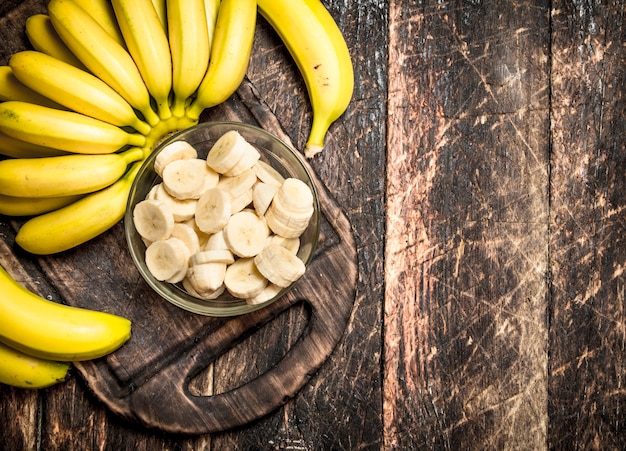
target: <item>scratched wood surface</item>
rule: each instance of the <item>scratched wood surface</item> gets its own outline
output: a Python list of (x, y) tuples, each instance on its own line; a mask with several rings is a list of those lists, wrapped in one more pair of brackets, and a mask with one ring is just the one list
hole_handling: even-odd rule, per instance
[[(329, 359), (294, 399), (263, 419), (231, 431), (190, 437), (143, 430), (128, 424), (106, 409), (75, 371), (65, 384), (35, 393), (0, 386), (0, 449), (523, 449), (622, 449), (624, 442), (626, 319), (624, 308), (626, 133), (626, 5), (623, 0), (421, 1), (366, 1), (324, 0), (344, 32), (355, 63), (356, 89), (352, 106), (332, 129), (330, 139), (344, 150), (320, 155), (311, 165), (351, 222), (357, 245), (359, 275), (354, 309), (343, 338)], [(281, 43), (261, 20), (248, 76), (299, 149), (306, 139), (310, 114), (303, 83)], [(216, 363), (194, 388), (199, 392), (229, 389), (269, 364), (260, 349), (269, 344), (287, 349), (305, 325), (294, 311), (280, 321), (285, 329), (252, 336)], [(54, 280), (36, 261), (14, 247), (15, 222), (0, 217), (0, 254), (32, 289), (63, 303)], [(0, 64), (27, 45), (22, 30), (24, 18), (45, 9), (45, 0), (8, 1), (0, 3)]]

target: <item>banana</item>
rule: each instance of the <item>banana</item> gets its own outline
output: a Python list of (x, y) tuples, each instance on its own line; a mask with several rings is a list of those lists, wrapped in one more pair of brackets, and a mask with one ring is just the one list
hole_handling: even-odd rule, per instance
[(224, 174), (228, 173), (236, 175), (235, 168), (237, 164), (244, 156), (247, 152), (253, 154), (259, 152), (240, 134), (234, 130), (230, 130), (218, 138), (207, 154), (207, 165), (220, 174)]
[(31, 89), (74, 111), (120, 127), (131, 127), (145, 135), (149, 134), (152, 129), (148, 124), (139, 119), (132, 107), (114, 90), (100, 79), (89, 73), (41, 52), (33, 51), (21, 51), (11, 56), (9, 64), (18, 80)]
[(167, 18), (169, 42), (172, 60), (173, 76), (173, 86), (174, 98), (172, 110), (175, 116), (182, 118), (185, 114), (185, 108), (187, 101), (198, 88), (203, 79), (208, 67), (210, 51), (211, 51), (204, 0), (167, 0)]
[(160, 281), (166, 281), (170, 283), (177, 283), (183, 280), (187, 272), (190, 255), (189, 250), (182, 240), (174, 237), (170, 237), (166, 239), (155, 241), (147, 247), (145, 254), (145, 263), (153, 277)]
[(309, 187), (303, 182), (298, 179), (292, 178), (287, 178), (283, 184), (277, 191), (272, 200), (266, 212), (265, 217), (270, 228), (274, 233), (286, 238), (295, 238), (300, 236), (308, 226), (314, 211), (312, 193)]
[(27, 18), (25, 22), (25, 31), (28, 39), (34, 49), (72, 65), (81, 69), (86, 70), (85, 66), (76, 57), (63, 42), (54, 28), (48, 15), (44, 14), (36, 14)]
[(253, 258), (240, 258), (227, 267), (224, 280), (224, 284), (228, 292), (233, 296), (244, 299), (254, 297), (261, 293), (268, 284), (268, 279), (263, 276), (258, 269)]
[(252, 170), (247, 170), (237, 176), (229, 177), (225, 176), (220, 178), (219, 182), (217, 184), (217, 188), (229, 193), (233, 199), (252, 189), (257, 180), (256, 176)]
[(75, 247), (88, 241), (105, 232), (116, 224), (123, 218), (132, 183), (142, 163), (136, 161), (119, 180), (105, 189), (87, 195), (67, 206), (33, 218), (25, 222), (19, 230), (16, 236), (16, 243), (26, 251), (34, 254), (47, 255), (58, 253)]
[(227, 268), (227, 264), (216, 262), (210, 262), (208, 263), (196, 264), (191, 266), (187, 272), (186, 277), (193, 287), (194, 291), (199, 292), (214, 292), (223, 286)]
[(235, 260), (234, 255), (230, 250), (226, 249), (214, 249), (210, 250), (199, 251), (193, 254), (190, 259), (190, 265), (199, 265), (211, 263), (219, 263), (227, 265), (234, 263)]
[(195, 212), (195, 221), (199, 229), (204, 232), (209, 234), (218, 232), (224, 228), (231, 216), (231, 200), (230, 195), (226, 192), (217, 188), (213, 188), (206, 191), (198, 200)]
[(141, 147), (146, 143), (146, 137), (137, 133), (129, 133), (118, 127), (73, 111), (64, 111), (19, 101), (8, 101), (0, 104), (0, 131), (12, 137), (41, 146), (50, 147), (70, 152), (95, 154), (112, 153), (127, 145)]
[(28, 290), (9, 275), (4, 268), (0, 268), (0, 286), (2, 287), (0, 299), (0, 341), (20, 351), (39, 358), (63, 361), (79, 361), (102, 357), (121, 347), (131, 336), (131, 323), (128, 319), (108, 313), (74, 307), (50, 301)]
[(133, 222), (137, 231), (141, 237), (151, 242), (168, 239), (171, 236), (174, 229), (175, 222), (174, 217), (172, 212), (164, 202), (156, 199), (146, 199), (136, 204), (133, 210)]
[(91, 15), (98, 23), (104, 29), (113, 37), (116, 42), (122, 46), (126, 45), (110, 1), (106, 0), (72, 0), (78, 5)]
[(254, 209), (259, 216), (263, 216), (266, 212), (273, 199), (274, 196), (278, 190), (278, 188), (272, 185), (259, 181), (253, 186), (252, 193), (252, 201)]
[(186, 112), (187, 118), (197, 121), (203, 110), (224, 102), (237, 90), (244, 78), (248, 65), (253, 45), (257, 14), (256, 0), (222, 0), (220, 4), (211, 51), (208, 69), (198, 89), (196, 97), (188, 107)]
[(64, 362), (58, 362), (34, 357), (0, 343), (0, 383), (20, 388), (41, 389), (63, 382), (66, 378), (71, 364)]
[(152, 3), (156, 11), (163, 29), (167, 32), (167, 15), (166, 0), (151, 0)]
[(305, 273), (305, 264), (295, 254), (279, 244), (271, 244), (262, 249), (262, 251), (253, 258), (256, 267), (263, 276), (272, 283), (281, 287), (287, 287), (300, 278)]
[(278, 295), (283, 289), (283, 287), (270, 283), (259, 293), (255, 296), (247, 298), (245, 302), (249, 305), (256, 305), (264, 303), (272, 299)]
[(197, 151), (195, 148), (185, 141), (174, 141), (161, 149), (155, 158), (154, 167), (155, 172), (161, 177), (165, 166), (173, 161), (181, 159), (189, 159), (198, 157)]
[(63, 109), (63, 107), (57, 103), (31, 89), (18, 80), (10, 66), (6, 65), (0, 67), (0, 101), (20, 101), (57, 109)]
[(193, 255), (200, 252), (200, 239), (194, 228), (190, 225), (183, 223), (175, 223), (172, 231), (171, 236), (179, 239), (185, 244), (189, 251), (190, 255)]
[(217, 19), (218, 12), (220, 7), (220, 0), (204, 0), (205, 14), (207, 26), (208, 40), (209, 46), (212, 47)]
[(164, 186), (170, 195), (178, 199), (198, 199), (206, 190), (216, 186), (219, 178), (218, 174), (208, 167), (204, 159), (183, 159), (174, 161), (167, 165), (163, 171), (162, 177)]
[(169, 104), (169, 97), (172, 86), (172, 58), (167, 36), (151, 0), (112, 0), (112, 5), (127, 48), (134, 61), (149, 92), (156, 101), (158, 116), (163, 120), (167, 120), (172, 115)]
[(34, 216), (52, 211), (70, 204), (78, 200), (81, 196), (75, 195), (56, 197), (39, 198), (33, 197), (17, 197), (0, 194), (0, 214), (3, 215), (16, 217), (21, 216)]
[[(191, 295), (197, 298), (205, 300), (209, 300), (216, 299), (224, 293), (225, 289), (224, 284), (215, 291), (208, 290), (204, 291), (195, 288), (193, 278), (188, 276), (183, 279), (182, 284), (186, 291)], [(190, 268), (189, 272), (193, 275), (193, 271)]]
[(195, 199), (178, 199), (170, 195), (165, 188), (163, 183), (159, 183), (155, 191), (154, 198), (165, 203), (171, 211), (176, 222), (183, 222), (193, 218), (196, 211), (199, 200)]
[(68, 154), (67, 152), (57, 149), (37, 145), (9, 136), (4, 133), (0, 132), (0, 154), (14, 158), (31, 158), (55, 156)]
[(267, 163), (263, 161), (259, 160), (252, 166), (252, 170), (260, 181), (272, 186), (279, 188), (284, 183), (285, 179), (277, 170)]
[(129, 104), (142, 113), (146, 121), (153, 127), (160, 122), (160, 118), (152, 108), (149, 92), (134, 61), (126, 49), (119, 44), (103, 27), (84, 10), (71, 0), (51, 0), (48, 6), (48, 13), (56, 31), (64, 42), (82, 63), (95, 75), (119, 93)]
[(143, 152), (141, 148), (134, 147), (121, 153), (94, 155), (73, 154), (62, 156), (25, 159), (9, 159), (0, 161), (0, 194), (18, 197), (29, 197), (33, 198), (69, 196), (90, 193), (109, 186), (117, 180), (126, 172), (127, 166), (133, 162), (143, 159)]
[(329, 12), (320, 0), (258, 0), (258, 8), (260, 13), (276, 31), (292, 56), (302, 75), (306, 85), (312, 108), (313, 118), (304, 153), (309, 158), (323, 150), (325, 137), (331, 124), (339, 118), (346, 110), (352, 97), (354, 85), (354, 73), (349, 50), (338, 26)]
[(264, 248), (266, 239), (270, 236), (270, 231), (264, 219), (258, 216), (255, 212), (245, 210), (234, 214), (230, 218), (224, 228), (224, 239), (227, 244), (230, 251), (235, 255), (239, 257), (253, 257), (259, 253)]

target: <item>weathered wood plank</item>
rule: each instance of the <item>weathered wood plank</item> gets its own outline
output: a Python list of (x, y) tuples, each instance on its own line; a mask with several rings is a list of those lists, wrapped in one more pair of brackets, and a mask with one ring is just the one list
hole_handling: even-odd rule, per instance
[(386, 447), (394, 449), (540, 449), (545, 445), (547, 425), (547, 333), (545, 318), (548, 212), (548, 39), (549, 2), (451, 2), (390, 2), (389, 115), (387, 182), (388, 215), (386, 235), (385, 364), (384, 407)]
[(554, 1), (552, 36), (552, 111), (553, 121), (551, 219), (553, 226), (551, 245), (553, 311), (550, 332), (550, 417), (549, 444), (556, 449), (621, 449), (626, 441), (626, 430), (623, 411), (626, 400), (624, 377), (626, 373), (626, 303), (624, 294), (626, 255), (625, 193), (626, 189), (626, 94), (626, 51), (625, 2), (605, 0), (600, 2)]

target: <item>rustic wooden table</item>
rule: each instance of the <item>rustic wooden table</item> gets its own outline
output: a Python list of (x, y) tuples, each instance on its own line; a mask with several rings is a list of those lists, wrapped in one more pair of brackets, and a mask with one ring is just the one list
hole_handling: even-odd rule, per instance
[[(142, 427), (112, 412), (75, 368), (66, 383), (37, 392), (0, 387), (0, 450), (101, 449), (307, 449), (622, 449), (626, 440), (626, 274), (626, 197), (626, 3), (622, 0), (354, 2), (324, 1), (344, 32), (353, 57), (356, 85), (353, 101), (345, 115), (332, 127), (327, 150), (310, 164), (349, 221), (356, 245), (358, 276), (348, 324), (332, 353), (295, 396), (261, 418), (229, 430), (186, 436)], [(110, 260), (120, 251), (121, 224), (96, 242), (67, 255), (36, 259), (15, 248), (14, 238), (19, 222), (1, 217), (1, 261), (31, 289), (62, 303), (89, 290), (122, 297), (129, 284), (115, 284), (120, 268)], [(310, 112), (304, 86), (287, 52), (267, 24), (260, 19), (248, 77), (295, 146), (302, 149), (309, 128)], [(306, 314), (290, 310), (217, 359), (195, 389), (201, 394), (230, 390), (267, 368), (306, 331)], [(10, 55), (27, 47), (23, 27), (25, 17), (45, 10), (46, 0), (4, 1), (0, 6), (0, 64), (6, 64)], [(71, 263), (84, 261), (100, 273), (87, 284), (83, 268), (72, 273)]]

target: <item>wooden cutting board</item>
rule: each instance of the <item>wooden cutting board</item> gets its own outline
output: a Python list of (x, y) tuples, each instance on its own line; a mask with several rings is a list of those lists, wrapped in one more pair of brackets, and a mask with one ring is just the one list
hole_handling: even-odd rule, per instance
[[(69, 304), (115, 313), (129, 318), (133, 324), (132, 337), (122, 348), (105, 358), (74, 364), (93, 393), (116, 414), (147, 427), (174, 433), (198, 434), (222, 431), (254, 421), (283, 405), (301, 389), (325, 361), (341, 338), (351, 313), (355, 297), (357, 272), (356, 250), (350, 224), (326, 189), (309, 166), (320, 197), (322, 224), (318, 247), (308, 270), (291, 292), (272, 305), (250, 314), (232, 318), (213, 318), (186, 312), (164, 301), (149, 288), (135, 268), (127, 251), (122, 224), (79, 248), (60, 255), (40, 258), (40, 264)], [(265, 327), (271, 327), (270, 320), (296, 306), (308, 312), (305, 330), (278, 363), (259, 376), (230, 391), (210, 396), (193, 394), (188, 385), (194, 377), (243, 339)], [(275, 117), (261, 100), (254, 87), (246, 80), (233, 99), (207, 113), (201, 120), (237, 120), (258, 125), (290, 143)]]

